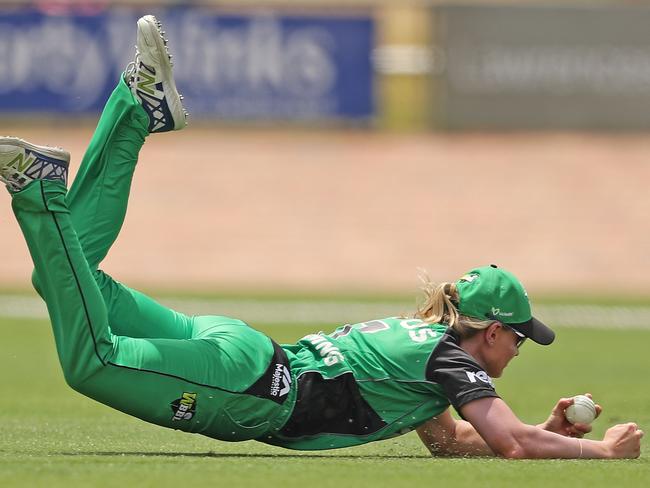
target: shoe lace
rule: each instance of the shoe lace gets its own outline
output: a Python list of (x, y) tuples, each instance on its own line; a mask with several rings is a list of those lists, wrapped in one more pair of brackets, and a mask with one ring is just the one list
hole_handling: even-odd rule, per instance
[(11, 191), (19, 191), (21, 188), (14, 182), (5, 177), (0, 174), (0, 182), (4, 183)]
[(136, 54), (134, 60), (129, 63), (126, 67), (124, 73), (124, 77), (130, 87), (134, 80), (138, 65), (140, 60), (139, 59), (140, 55), (136, 47)]

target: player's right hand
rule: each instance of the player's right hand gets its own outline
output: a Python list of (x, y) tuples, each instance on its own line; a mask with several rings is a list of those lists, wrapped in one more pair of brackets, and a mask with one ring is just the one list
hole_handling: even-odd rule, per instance
[(612, 427), (607, 430), (603, 439), (609, 449), (610, 458), (638, 458), (640, 455), (640, 442), (645, 432), (639, 429), (636, 423), (632, 423), (619, 424)]
[[(568, 397), (566, 398), (561, 398), (556, 404), (547, 420), (542, 424), (538, 425), (540, 428), (565, 436), (582, 438), (585, 434), (591, 432), (592, 428), (590, 424), (573, 424), (568, 421), (565, 415), (565, 410), (574, 403), (574, 397)], [(596, 403), (596, 419), (601, 415), (602, 407)], [(592, 398), (591, 393), (585, 393), (585, 396)]]

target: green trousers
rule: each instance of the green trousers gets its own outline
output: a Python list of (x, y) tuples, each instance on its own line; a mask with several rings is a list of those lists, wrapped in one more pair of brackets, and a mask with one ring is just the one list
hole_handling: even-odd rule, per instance
[(34, 264), (33, 284), (46, 302), (52, 325), (58, 355), (66, 381), (78, 392), (126, 413), (155, 424), (231, 441), (259, 438), (280, 428), (289, 417), (295, 396), (294, 389), (281, 401), (265, 394), (263, 382), (279, 349), (268, 337), (239, 320), (221, 316), (187, 316), (166, 308), (148, 297), (119, 283), (97, 268), (117, 238), (125, 216), (132, 178), (138, 154), (147, 136), (148, 117), (124, 82), (120, 82), (108, 101), (70, 192), (61, 183), (37, 180), (12, 196), (12, 207), (28, 245)]

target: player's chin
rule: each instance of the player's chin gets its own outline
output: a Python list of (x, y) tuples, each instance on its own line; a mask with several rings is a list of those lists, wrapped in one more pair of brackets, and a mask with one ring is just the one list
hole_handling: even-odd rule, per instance
[(493, 376), (497, 378), (500, 377), (501, 377), (505, 369), (507, 368), (511, 361), (516, 356), (513, 356), (508, 359), (507, 359), (503, 365), (500, 365), (500, 368), (497, 375)]
[(491, 378), (499, 378), (502, 376), (505, 366), (501, 367), (500, 366), (496, 366), (486, 370), (486, 371)]
[(498, 378), (502, 377), (503, 374), (509, 363), (509, 361), (508, 360), (505, 364), (497, 366), (496, 370), (493, 375), (489, 375), (494, 378)]

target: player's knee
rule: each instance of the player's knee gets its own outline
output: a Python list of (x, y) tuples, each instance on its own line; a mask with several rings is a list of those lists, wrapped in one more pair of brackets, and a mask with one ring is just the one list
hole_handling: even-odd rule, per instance
[(42, 295), (40, 281), (37, 274), (36, 269), (34, 269), (32, 273), (31, 280), (33, 286), (37, 293), (42, 297)]
[(82, 394), (86, 394), (87, 395), (92, 387), (93, 381), (97, 374), (104, 366), (101, 364), (96, 364), (93, 362), (83, 366), (83, 361), (79, 361), (72, 364), (63, 365), (63, 372), (64, 378), (69, 387)]
[(65, 380), (68, 386), (79, 393), (83, 393), (83, 387), (86, 378), (73, 369), (68, 368), (64, 368), (63, 371)]

